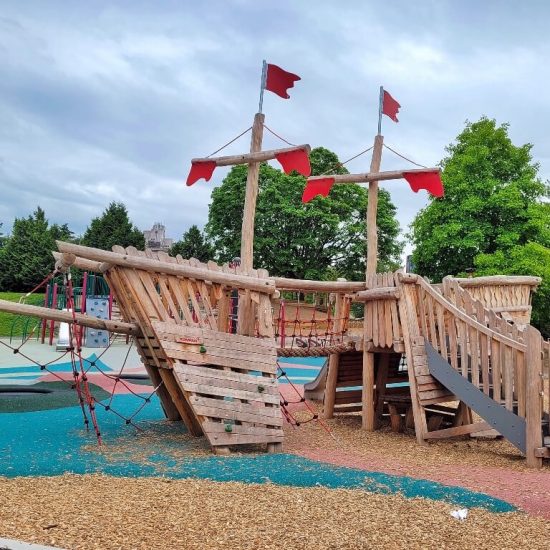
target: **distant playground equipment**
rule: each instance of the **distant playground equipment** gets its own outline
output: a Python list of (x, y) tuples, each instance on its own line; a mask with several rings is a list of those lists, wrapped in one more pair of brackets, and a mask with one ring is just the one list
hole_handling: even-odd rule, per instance
[[(193, 159), (187, 182), (188, 186), (203, 178), (209, 181), (216, 166), (249, 165), (243, 214), (240, 265), (221, 265), (114, 245), (112, 252), (57, 241), (56, 270), (66, 274), (73, 267), (103, 275), (112, 291), (124, 322), (94, 317), (70, 307), (78, 302), (68, 288), (67, 312), (0, 302), (0, 309), (67, 322), (78, 344), (72, 352), (76, 386), (85, 419), (85, 405), (100, 439), (94, 412), (96, 402), (90, 394), (80, 349), (82, 327), (131, 335), (168, 419), (182, 421), (193, 436), (205, 435), (215, 452), (227, 454), (234, 445), (264, 444), (270, 453), (282, 450), (284, 419), (292, 422), (287, 399), (280, 395), (278, 379), (286, 374), (277, 362), (280, 356), (328, 356), (328, 363), (315, 382), (306, 387), (306, 395), (324, 400), (322, 417), (360, 412), (364, 430), (373, 431), (388, 419), (393, 430), (414, 429), (419, 445), (438, 439), (477, 434), (500, 434), (524, 453), (528, 466), (539, 467), (550, 455), (549, 411), (550, 393), (546, 375), (549, 344), (530, 323), (531, 297), (540, 282), (540, 278), (503, 276), (464, 279), (447, 277), (438, 285), (410, 272), (377, 273), (377, 202), (379, 181), (405, 179), (413, 191), (424, 189), (439, 197), (444, 194), (438, 168), (380, 172), (383, 143), (381, 128), (382, 113), (397, 121), (398, 104), (384, 89), (380, 90), (378, 131), (372, 149), (370, 173), (310, 176), (309, 144), (262, 151), (263, 129), (268, 130), (262, 110), (264, 88), (287, 98), (286, 90), (300, 77), (264, 63), (259, 111), (253, 119), (250, 154)], [(294, 169), (308, 178), (302, 200), (307, 203), (317, 195), (328, 196), (333, 185), (369, 183), (366, 273), (364, 281), (311, 281), (269, 276), (266, 270), (253, 268), (254, 221), (260, 162), (276, 159), (288, 174)], [(363, 319), (352, 319), (352, 304), (363, 306)], [(298, 401), (305, 401), (297, 391)]]
[[(104, 319), (111, 319), (113, 311), (113, 298), (105, 279), (100, 275), (86, 272), (82, 273), (82, 286), (73, 288), (75, 311)], [(17, 315), (12, 322), (10, 333), (10, 343), (20, 335), (22, 342), (34, 337), (43, 344), (47, 341), (50, 346), (55, 342), (57, 350), (63, 350), (70, 346), (68, 323), (58, 323), (51, 319), (38, 320), (34, 317), (25, 315)], [(67, 290), (62, 283), (52, 280), (45, 288), (43, 307), (58, 310), (67, 311)], [(90, 329), (85, 331), (84, 342), (87, 347), (106, 347), (109, 342), (109, 333), (101, 330)], [(22, 301), (24, 304), (25, 296)]]

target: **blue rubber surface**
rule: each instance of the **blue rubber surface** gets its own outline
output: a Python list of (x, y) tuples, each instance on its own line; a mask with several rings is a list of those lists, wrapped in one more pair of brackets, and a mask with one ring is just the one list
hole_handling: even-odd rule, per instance
[[(407, 497), (421, 497), (445, 501), (461, 507), (481, 507), (496, 512), (506, 512), (516, 510), (513, 506), (504, 501), (459, 487), (452, 487), (429, 481), (329, 465), (288, 454), (263, 454), (228, 457), (191, 457), (180, 458), (182, 449), (192, 446), (188, 437), (178, 438), (178, 434), (183, 434), (182, 424), (165, 422), (159, 402), (156, 396), (139, 414), (135, 420), (146, 432), (168, 437), (149, 438), (133, 437), (134, 428), (125, 425), (119, 417), (98, 407), (97, 414), (104, 441), (114, 449), (122, 441), (121, 450), (113, 453), (98, 452), (94, 433), (82, 430), (82, 413), (78, 407), (36, 412), (0, 414), (0, 474), (7, 477), (44, 475), (51, 476), (66, 473), (102, 473), (119, 476), (167, 476), (175, 478), (190, 478), (261, 483), (270, 482), (278, 484), (305, 487), (319, 485), (334, 488), (355, 488), (382, 494), (399, 493)], [(132, 395), (116, 395), (111, 406), (125, 416), (132, 414), (142, 402)], [(137, 450), (141, 458), (136, 458)]]

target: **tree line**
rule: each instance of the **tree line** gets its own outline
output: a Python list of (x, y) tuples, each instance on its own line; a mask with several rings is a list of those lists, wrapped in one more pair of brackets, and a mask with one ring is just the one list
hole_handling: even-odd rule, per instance
[[(467, 126), (446, 149), (447, 155), (440, 163), (445, 190), (444, 198), (430, 198), (428, 205), (417, 214), (406, 236), (414, 246), (413, 261), (414, 271), (438, 283), (445, 276), (508, 274), (541, 276), (543, 281), (534, 299), (533, 322), (546, 336), (550, 335), (550, 220), (549, 185), (538, 177), (539, 166), (532, 161), (531, 144), (513, 145), (507, 124), (498, 125), (494, 120), (483, 118)], [(305, 205), (300, 202), (306, 179), (295, 173), (288, 175), (267, 164), (261, 164), (255, 228), (254, 263), (274, 275), (307, 279), (364, 279), (366, 248), (366, 189), (355, 185), (334, 186), (328, 198), (318, 197)], [(2, 235), (0, 222), (0, 290), (29, 290), (53, 269), (52, 251), (56, 238), (108, 250), (115, 244), (143, 249), (145, 245), (143, 234), (130, 220), (124, 203), (111, 203), (99, 217), (93, 219), (82, 236), (75, 236), (67, 225), (50, 224), (40, 206), (28, 217), (14, 220), (11, 236)], [(203, 230), (193, 224), (173, 245), (169, 253), (202, 260), (231, 261), (240, 254), (240, 237), (247, 168), (241, 164), (232, 168), (219, 187), (213, 189), (207, 222)], [(379, 272), (400, 268), (404, 243), (395, 207), (388, 192), (380, 190), (378, 209)], [(347, 172), (333, 152), (320, 147), (311, 150), (312, 175)]]

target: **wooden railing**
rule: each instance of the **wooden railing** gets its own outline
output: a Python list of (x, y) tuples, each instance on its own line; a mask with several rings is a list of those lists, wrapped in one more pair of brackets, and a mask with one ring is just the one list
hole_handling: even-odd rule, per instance
[(499, 314), (508, 320), (512, 320), (520, 324), (529, 324), (531, 315), (531, 296), (541, 281), (540, 277), (517, 276), (488, 276), (484, 277), (464, 278), (445, 278), (457, 281), (462, 288), (467, 289), (474, 299), (479, 300), (485, 307)]
[(402, 291), (406, 295), (401, 297), (416, 314), (416, 320), (409, 312), (408, 329), (412, 336), (421, 336), (433, 346), (451, 365), (474, 385), (509, 410), (527, 420), (527, 454), (530, 461), (540, 460), (535, 457), (536, 449), (542, 447), (542, 418), (544, 408), (542, 394), (542, 338), (535, 328), (528, 326), (523, 330), (497, 316), (495, 312), (485, 308), (481, 302), (472, 298), (470, 293), (461, 288), (458, 281), (446, 279), (441, 292), (420, 277), (412, 277), (407, 280), (416, 284), (403, 284)]
[(355, 297), (356, 301), (365, 302), (364, 330), (366, 347), (371, 345), (375, 348), (386, 348), (399, 347), (402, 342), (403, 336), (397, 303), (398, 293), (396, 288), (398, 273), (390, 273), (370, 274), (367, 280), (367, 290), (358, 292)]

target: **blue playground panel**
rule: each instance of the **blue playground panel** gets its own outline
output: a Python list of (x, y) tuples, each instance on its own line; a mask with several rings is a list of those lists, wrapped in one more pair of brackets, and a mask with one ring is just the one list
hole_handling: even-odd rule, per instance
[[(315, 379), (322, 368), (326, 360), (326, 357), (292, 358), (285, 358), (287, 357), (278, 359), (279, 366), (284, 370), (289, 380), (294, 384), (300, 384), (302, 385)], [(284, 376), (279, 378), (279, 383), (284, 384), (288, 384), (287, 380)], [(305, 365), (310, 368), (301, 368)]]
[[(135, 421), (147, 432), (159, 435), (154, 445), (140, 441), (139, 435), (134, 438), (135, 430), (114, 414), (98, 407), (96, 411), (105, 445), (114, 445), (114, 454), (96, 452), (96, 437), (93, 431), (87, 432), (82, 427), (82, 413), (78, 407), (35, 412), (0, 414), (0, 448), (2, 452), (0, 463), (0, 475), (9, 477), (26, 476), (97, 473), (119, 476), (166, 476), (174, 478), (193, 478), (254, 483), (272, 482), (277, 484), (303, 487), (322, 486), (333, 488), (353, 488), (381, 494), (399, 493), (408, 498), (421, 497), (445, 501), (461, 507), (480, 507), (496, 512), (507, 512), (516, 510), (511, 504), (484, 494), (429, 481), (330, 465), (287, 454), (263, 454), (228, 457), (216, 457), (175, 459), (169, 451), (180, 451), (192, 445), (188, 437), (177, 439), (177, 434), (183, 433), (182, 424), (166, 422), (158, 400), (155, 396), (136, 417)], [(118, 395), (113, 398), (112, 408), (128, 418), (143, 401), (131, 395)], [(141, 457), (146, 450), (147, 460), (136, 458), (133, 451), (139, 447)], [(118, 443), (123, 443), (121, 452), (116, 451)]]

